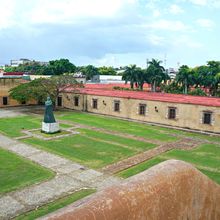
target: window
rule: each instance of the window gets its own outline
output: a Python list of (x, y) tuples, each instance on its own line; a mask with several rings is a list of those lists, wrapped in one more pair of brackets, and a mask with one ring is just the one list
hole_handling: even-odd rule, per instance
[(77, 97), (74, 97), (74, 106), (79, 106), (79, 97), (75, 96)]
[(8, 97), (3, 97), (3, 105), (8, 105)]
[(115, 112), (119, 112), (120, 110), (120, 101), (114, 101), (114, 110)]
[(141, 115), (145, 115), (146, 111), (146, 104), (139, 104), (139, 114)]
[(168, 110), (168, 118), (171, 119), (176, 119), (176, 108), (173, 107), (169, 107)]
[(57, 106), (60, 106), (58, 107), (62, 106), (62, 96), (59, 96), (57, 99)]
[(98, 100), (97, 99), (93, 99), (92, 101), (92, 105), (93, 109), (97, 109), (98, 105)]
[(212, 113), (210, 112), (204, 112), (203, 115), (203, 124), (211, 124), (212, 117)]

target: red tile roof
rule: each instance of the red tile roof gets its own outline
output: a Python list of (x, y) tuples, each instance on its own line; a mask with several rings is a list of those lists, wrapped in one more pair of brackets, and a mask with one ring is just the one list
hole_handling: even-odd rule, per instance
[[(128, 88), (130, 88), (130, 84), (128, 83), (129, 84), (119, 83), (108, 83), (104, 84), (86, 84), (84, 85), (86, 89), (105, 89), (112, 90), (114, 86), (115, 87)], [(149, 84), (144, 83), (146, 84), (144, 84), (144, 89), (146, 88), (150, 88)]]
[[(78, 92), (81, 93), (90, 95), (105, 96), (121, 98), (136, 99), (144, 100), (157, 101), (163, 102), (178, 103), (191, 104), (207, 106), (220, 107), (220, 98), (210, 97), (193, 96), (187, 95), (174, 94), (162, 93), (157, 93), (142, 91), (129, 91), (115, 90), (92, 88), (88, 88), (86, 84), (85, 88), (77, 89)], [(77, 91), (72, 88), (70, 87), (69, 87), (65, 89), (65, 92), (72, 92)], [(98, 85), (102, 88), (101, 84)]]
[(23, 76), (24, 74), (24, 72), (7, 72), (3, 73), (3, 76)]

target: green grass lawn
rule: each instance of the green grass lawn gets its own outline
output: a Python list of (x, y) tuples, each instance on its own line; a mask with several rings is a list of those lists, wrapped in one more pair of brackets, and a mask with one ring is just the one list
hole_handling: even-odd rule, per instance
[[(150, 149), (156, 146), (152, 143), (148, 143), (137, 141), (137, 145), (134, 145), (136, 141), (129, 139), (123, 138), (123, 139), (116, 136), (105, 134), (101, 132), (96, 132), (83, 129), (82, 134), (72, 135), (74, 136), (63, 137), (62, 139), (58, 139), (46, 141), (35, 138), (30, 138), (23, 140), (24, 142), (59, 155), (63, 156), (67, 158), (93, 168), (100, 168), (104, 166), (139, 153), (141, 151)], [(106, 142), (106, 140), (110, 141), (114, 138), (114, 143)], [(86, 134), (87, 136), (83, 136)]]
[(70, 195), (63, 198), (57, 200), (53, 202), (38, 208), (37, 210), (34, 210), (26, 213), (15, 218), (17, 220), (33, 220), (37, 218), (41, 217), (55, 211), (68, 205), (74, 202), (91, 194), (95, 192), (97, 190), (91, 189), (83, 189), (83, 190), (76, 192)]
[(0, 132), (7, 135), (11, 137), (16, 137), (24, 135), (21, 131), (24, 130), (40, 128), (42, 119), (32, 116), (19, 116), (21, 117), (7, 118), (0, 118)]
[(87, 125), (106, 129), (134, 135), (151, 139), (154, 139), (166, 142), (167, 141), (173, 141), (177, 140), (177, 137), (172, 136), (168, 134), (160, 132), (157, 128), (157, 127), (149, 125), (137, 123), (138, 122), (132, 122), (124, 120), (107, 117), (98, 115), (94, 115), (80, 112), (64, 112), (62, 115), (58, 114), (57, 117), (61, 120), (66, 120), (78, 123)]
[[(20, 131), (24, 130), (27, 130), (41, 128), (41, 125), (43, 117), (29, 116), (18, 116), (20, 117), (4, 118), (0, 118), (0, 132), (11, 137), (17, 137), (22, 136), (25, 134)], [(61, 123), (60, 125), (61, 129), (64, 128), (64, 129), (67, 128), (73, 127), (70, 125)]]
[(220, 183), (220, 147), (219, 145), (209, 144), (204, 144), (192, 150), (187, 151), (183, 150), (172, 150), (157, 157), (142, 163), (118, 173), (119, 177), (127, 178), (131, 176), (141, 172), (163, 161), (170, 159), (176, 159), (185, 161), (190, 163), (194, 165), (202, 172), (210, 178), (217, 182), (218, 183)]
[(78, 129), (82, 135), (83, 134), (84, 134), (89, 137), (94, 138), (98, 140), (105, 141), (113, 143), (116, 143), (123, 146), (127, 146), (128, 147), (137, 150), (135, 151), (140, 151), (147, 150), (156, 146), (155, 144), (143, 142), (141, 141), (135, 140), (128, 138), (121, 137), (116, 135), (106, 134), (102, 132), (90, 130), (88, 129)]
[(166, 160), (167, 159), (163, 159), (159, 157), (154, 157), (156, 158), (151, 159), (137, 165), (122, 171), (116, 174), (119, 176), (123, 178), (127, 178), (131, 176), (135, 175), (148, 169), (151, 167), (156, 165)]
[(52, 178), (55, 174), (46, 169), (35, 164), (30, 161), (23, 158), (15, 154), (0, 148), (0, 194), (15, 190), (20, 188), (31, 184), (40, 182), (47, 179)]

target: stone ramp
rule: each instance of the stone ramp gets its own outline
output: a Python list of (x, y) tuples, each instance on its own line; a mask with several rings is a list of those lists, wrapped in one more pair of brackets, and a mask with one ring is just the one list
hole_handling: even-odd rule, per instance
[(56, 212), (42, 218), (42, 220), (67, 220), (65, 219), (84, 220), (144, 220), (142, 219), (154, 220), (220, 220), (220, 186), (212, 181), (188, 163), (176, 160), (169, 160), (151, 168), (148, 170), (130, 178), (127, 181), (117, 185), (109, 187), (78, 204), (79, 205), (73, 204)]

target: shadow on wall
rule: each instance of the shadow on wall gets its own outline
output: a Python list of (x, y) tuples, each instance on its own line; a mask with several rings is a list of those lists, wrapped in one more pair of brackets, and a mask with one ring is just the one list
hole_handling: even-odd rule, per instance
[(190, 164), (176, 160), (169, 160), (151, 168), (144, 172), (132, 177), (120, 185), (110, 187), (96, 194), (87, 200), (81, 205), (76, 208), (73, 204), (43, 218), (49, 220), (62, 220), (66, 219), (83, 220), (140, 220), (146, 219), (149, 220), (201, 220), (220, 220), (220, 186), (209, 179)]

